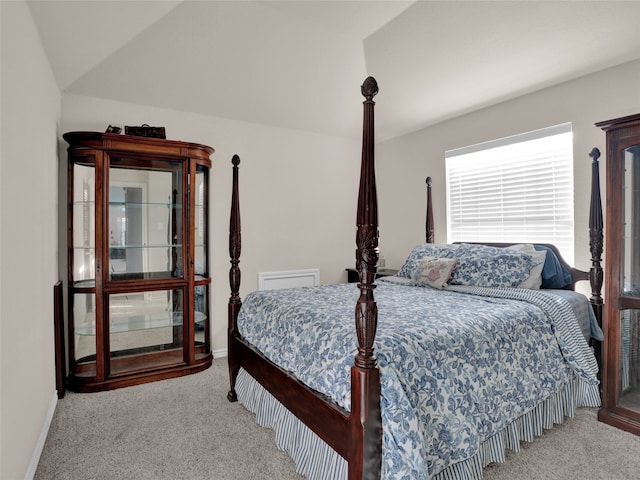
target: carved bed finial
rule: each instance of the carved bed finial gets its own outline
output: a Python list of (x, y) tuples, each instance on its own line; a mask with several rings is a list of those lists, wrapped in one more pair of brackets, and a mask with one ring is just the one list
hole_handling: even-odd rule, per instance
[(361, 88), (362, 95), (366, 98), (367, 101), (372, 101), (373, 97), (378, 94), (378, 86), (377, 82), (374, 77), (368, 76), (365, 80)]

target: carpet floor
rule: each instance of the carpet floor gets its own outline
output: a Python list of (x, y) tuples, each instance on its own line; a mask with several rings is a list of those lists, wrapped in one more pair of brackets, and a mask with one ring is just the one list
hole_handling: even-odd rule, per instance
[[(227, 402), (228, 378), (226, 358), (215, 359), (211, 368), (198, 374), (105, 392), (82, 394), (69, 392), (58, 403), (35, 476), (35, 480), (181, 480), (304, 480), (296, 471), (292, 460), (275, 446), (275, 432), (256, 425), (254, 416), (237, 403)], [(531, 443), (524, 443), (519, 453), (509, 452), (506, 463), (489, 465), (485, 470), (484, 480), (640, 480), (640, 438), (597, 421), (597, 409), (578, 409), (574, 418), (569, 418)]]

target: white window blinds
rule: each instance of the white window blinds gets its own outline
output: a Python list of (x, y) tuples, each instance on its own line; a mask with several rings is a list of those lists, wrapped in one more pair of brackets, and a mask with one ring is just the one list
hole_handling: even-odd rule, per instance
[(522, 242), (531, 243), (554, 243), (569, 263), (573, 263), (574, 258), (573, 189), (573, 157), (571, 123), (555, 126), (485, 143), (446, 152), (447, 218), (448, 242), (465, 241)]

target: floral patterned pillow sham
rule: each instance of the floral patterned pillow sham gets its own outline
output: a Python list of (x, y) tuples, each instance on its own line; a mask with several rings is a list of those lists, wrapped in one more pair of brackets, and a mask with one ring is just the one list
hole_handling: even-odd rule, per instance
[(423, 244), (415, 247), (412, 251), (399, 271), (397, 276), (411, 278), (415, 277), (419, 268), (419, 264), (422, 259), (426, 257), (441, 258), (454, 258), (459, 245), (447, 244)]
[(456, 253), (458, 260), (454, 269), (449, 283), (453, 285), (463, 285), (489, 287), (517, 287), (528, 278), (532, 269), (536, 263), (529, 254), (508, 248), (493, 247), (484, 245), (468, 244), (461, 244)]
[(533, 244), (518, 244), (507, 247), (508, 248), (524, 252), (532, 256), (532, 258), (534, 265), (530, 271), (529, 275), (517, 288), (536, 289), (540, 289), (543, 282), (542, 272), (546, 261), (547, 253), (545, 250), (541, 251), (536, 250)]

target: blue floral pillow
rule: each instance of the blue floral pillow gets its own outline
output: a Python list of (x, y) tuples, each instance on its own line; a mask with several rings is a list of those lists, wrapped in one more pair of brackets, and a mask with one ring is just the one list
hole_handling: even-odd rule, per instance
[(531, 269), (536, 265), (532, 256), (526, 253), (507, 248), (503, 248), (471, 244), (461, 244), (456, 251), (457, 262), (449, 281), (450, 285), (463, 285), (489, 287), (517, 287), (529, 277)]
[(416, 275), (421, 260), (426, 257), (447, 258), (454, 258), (459, 245), (441, 244), (423, 244), (415, 247), (412, 251), (399, 271), (397, 276), (412, 278)]

